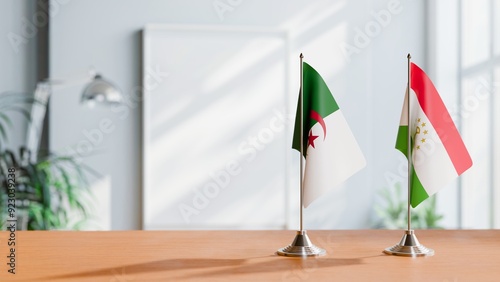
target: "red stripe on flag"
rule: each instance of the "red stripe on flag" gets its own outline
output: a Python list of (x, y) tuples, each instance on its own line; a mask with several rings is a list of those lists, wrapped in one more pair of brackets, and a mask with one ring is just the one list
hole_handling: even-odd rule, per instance
[(466, 170), (472, 166), (472, 160), (461, 138), (459, 133), (440, 96), (433, 84), (424, 71), (415, 64), (411, 62), (411, 87), (415, 92), (420, 105), (424, 112), (435, 129), (443, 144), (459, 176), (461, 174)]

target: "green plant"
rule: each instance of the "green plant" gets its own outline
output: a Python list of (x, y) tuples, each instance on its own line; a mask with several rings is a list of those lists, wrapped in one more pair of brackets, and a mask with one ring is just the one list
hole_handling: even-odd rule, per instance
[[(376, 228), (399, 229), (407, 229), (407, 192), (403, 195), (401, 183), (396, 183), (391, 189), (385, 188), (379, 193), (383, 201), (383, 205), (376, 205), (375, 210), (378, 217), (379, 217), (375, 226)], [(442, 228), (439, 222), (443, 219), (443, 215), (437, 213), (437, 204), (435, 194), (415, 208), (411, 209), (411, 218), (412, 228), (419, 229), (437, 229)]]
[(85, 204), (82, 195), (89, 192), (86, 174), (81, 165), (77, 163), (73, 157), (51, 155), (37, 162), (30, 162), (29, 151), (21, 147), (18, 158), (12, 151), (6, 150), (0, 154), (0, 181), (2, 189), (1, 196), (4, 202), (7, 195), (6, 184), (8, 168), (16, 168), (16, 209), (24, 209), (28, 215), (27, 230), (72, 229), (78, 229), (78, 225), (82, 224), (88, 217)]
[[(8, 189), (7, 181), (10, 168), (15, 168), (15, 187), (16, 213), (26, 215), (26, 228), (30, 230), (79, 229), (88, 217), (88, 205), (85, 201), (86, 197), (91, 195), (86, 174), (95, 172), (83, 164), (77, 162), (73, 156), (67, 156), (52, 154), (46, 154), (33, 159), (29, 150), (21, 146), (17, 154), (11, 150), (7, 149), (3, 145), (8, 138), (7, 129), (12, 128), (11, 118), (7, 113), (17, 112), (30, 121), (30, 112), (25, 108), (36, 103), (33, 98), (12, 94), (1, 94), (0, 99), (0, 196), (1, 203), (7, 203)], [(7, 218), (6, 209), (1, 209), (0, 214), (2, 227)]]

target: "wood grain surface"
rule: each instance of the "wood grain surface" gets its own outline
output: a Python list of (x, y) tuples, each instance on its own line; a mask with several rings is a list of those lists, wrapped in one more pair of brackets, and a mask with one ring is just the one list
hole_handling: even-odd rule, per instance
[(327, 256), (303, 259), (276, 256), (276, 250), (291, 243), (296, 231), (120, 231), (84, 232), (62, 231), (17, 231), (16, 236), (16, 275), (8, 273), (9, 247), (7, 243), (9, 232), (0, 232), (0, 281), (197, 281), (428, 281), (451, 282), (474, 281), (500, 281), (500, 230), (417, 230), (416, 234), (421, 243), (435, 250), (435, 257), (410, 258), (385, 255), (381, 250), (398, 243), (404, 231), (386, 230), (340, 230), (336, 231), (308, 231), (310, 238), (317, 245), (327, 250)]

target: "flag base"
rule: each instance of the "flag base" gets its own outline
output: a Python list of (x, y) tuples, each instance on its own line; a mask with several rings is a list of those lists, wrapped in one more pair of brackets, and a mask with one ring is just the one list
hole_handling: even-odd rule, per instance
[(277, 254), (283, 256), (297, 257), (320, 256), (325, 255), (326, 251), (314, 245), (310, 240), (305, 230), (297, 231), (297, 234), (293, 242), (289, 246), (282, 248), (277, 251)]
[(414, 230), (406, 230), (399, 244), (393, 246), (385, 249), (383, 252), (390, 255), (407, 256), (411, 257), (430, 256), (434, 256), (434, 250), (427, 248), (421, 244), (419, 242), (415, 234), (414, 235)]

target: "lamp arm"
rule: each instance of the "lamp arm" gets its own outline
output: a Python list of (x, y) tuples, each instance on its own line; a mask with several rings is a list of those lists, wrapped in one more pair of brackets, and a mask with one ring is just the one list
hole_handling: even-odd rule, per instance
[(51, 87), (49, 83), (45, 82), (38, 82), (34, 94), (34, 96), (36, 103), (33, 104), (31, 108), (31, 120), (28, 125), (27, 132), (27, 138), (26, 145), (27, 149), (31, 152), (31, 161), (35, 162), (37, 158), (40, 145), (40, 142), (43, 129), (43, 123), (45, 118), (47, 106), (48, 101), (51, 94)]
[(50, 78), (46, 79), (39, 83), (45, 83), (47, 84), (54, 89), (56, 89), (54, 88), (60, 89), (77, 85), (85, 83), (91, 82), (97, 74), (95, 70), (93, 68), (88, 71), (88, 72), (86, 76), (81, 75), (76, 77), (73, 77), (68, 79), (64, 79)]
[(86, 81), (93, 82), (86, 87), (82, 96), (82, 100), (85, 99), (88, 101), (102, 97), (109, 103), (120, 103), (122, 99), (120, 92), (116, 88), (116, 87), (96, 74), (95, 70), (91, 69), (88, 73), (87, 79), (79, 77), (67, 80), (63, 80), (47, 79), (38, 83), (37, 84), (34, 94), (34, 98), (38, 103), (33, 104), (31, 110), (31, 121), (28, 125), (26, 147), (30, 150), (32, 160), (35, 161), (38, 155), (43, 128), (43, 123), (46, 117), (47, 104), (52, 93), (55, 88), (59, 89), (76, 85)]
[(32, 161), (36, 161), (38, 155), (43, 128), (43, 123), (45, 119), (48, 102), (54, 88), (60, 89), (80, 84), (83, 82), (90, 82), (96, 75), (95, 69), (91, 68), (86, 77), (78, 77), (64, 80), (60, 79), (51, 79), (49, 78), (37, 83), (36, 88), (34, 93), (34, 97), (37, 102), (32, 105), (31, 110), (31, 120), (29, 123), (27, 130), (27, 138), (26, 145), (31, 153)]

